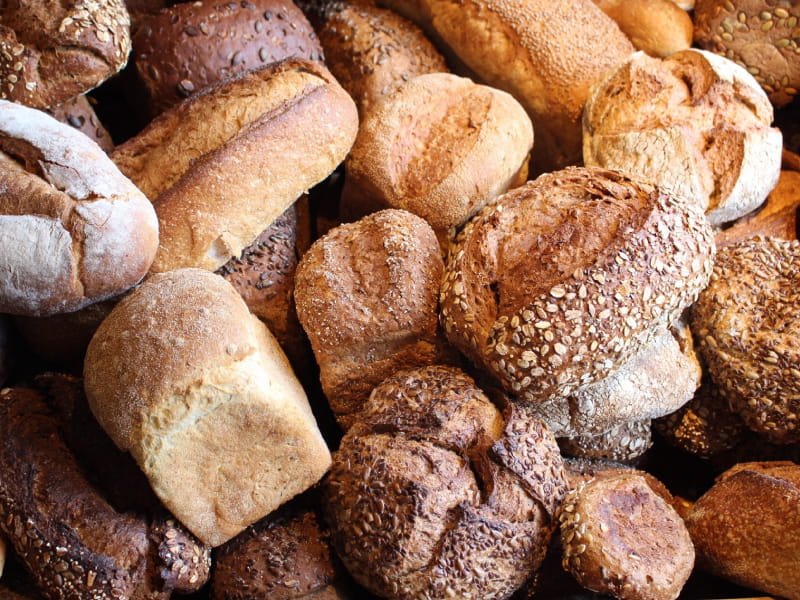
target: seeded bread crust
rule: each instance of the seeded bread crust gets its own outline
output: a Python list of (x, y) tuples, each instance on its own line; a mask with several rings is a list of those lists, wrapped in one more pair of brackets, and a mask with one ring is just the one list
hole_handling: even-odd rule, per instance
[(451, 246), (440, 296), (440, 318), (449, 340), (478, 366), (488, 370), (517, 401), (537, 403), (568, 395), (610, 375), (645, 347), (692, 303), (709, 280), (715, 251), (712, 232), (702, 213), (690, 203), (616, 171), (574, 167), (542, 176), (501, 196), (470, 221)]
[(151, 113), (155, 115), (180, 102), (188, 96), (222, 80), (292, 56), (322, 61), (323, 53), (314, 30), (300, 9), (291, 0), (253, 0), (246, 2), (221, 2), (217, 0), (202, 0), (175, 4), (142, 18), (133, 35), (133, 62), (151, 108)]
[(766, 95), (747, 71), (733, 62), (705, 50), (689, 49), (672, 54), (663, 60), (638, 52), (596, 81), (589, 92), (583, 117), (583, 158), (585, 164), (626, 171), (693, 200), (703, 209), (713, 226), (736, 220), (761, 205), (778, 181), (781, 165), (782, 133), (772, 125), (773, 109)]
[(714, 383), (748, 427), (776, 443), (794, 443), (800, 441), (800, 368), (800, 324), (797, 318), (797, 309), (800, 299), (800, 241), (757, 237), (727, 246), (719, 251), (709, 287), (701, 293), (693, 309), (691, 325), (701, 355)]
[(293, 57), (246, 73), (199, 93), (160, 115), (141, 133), (116, 148), (112, 158), (154, 203), (160, 225), (160, 245), (151, 272), (162, 272), (177, 268), (194, 267), (215, 270), (242, 251), (309, 188), (328, 176), (343, 160), (355, 139), (359, 122), (354, 102), (321, 63)]
[(114, 143), (109, 133), (96, 115), (91, 103), (86, 95), (79, 95), (47, 110), (57, 120), (68, 124), (85, 134), (102, 148), (106, 153), (110, 153), (114, 147)]
[(131, 48), (129, 15), (123, 0), (69, 0), (58, 2), (43, 0), (4, 2), (0, 10), (0, 98), (42, 109), (60, 104), (92, 89), (117, 72), (126, 64)]
[(535, 574), (544, 556), (567, 485), (562, 462), (555, 440), (541, 421), (531, 420), (511, 410), (505, 419), (467, 375), (455, 368), (432, 366), (398, 373), (375, 388), (362, 417), (344, 437), (322, 489), (324, 513), (331, 526), (335, 549), (355, 579), (370, 591), (388, 599), (408, 598), (484, 600), (505, 598)]
[(598, 434), (581, 434), (558, 438), (559, 446), (563, 454), (577, 458), (606, 460), (626, 463), (631, 462), (642, 456), (652, 446), (651, 419), (644, 419), (620, 424)]

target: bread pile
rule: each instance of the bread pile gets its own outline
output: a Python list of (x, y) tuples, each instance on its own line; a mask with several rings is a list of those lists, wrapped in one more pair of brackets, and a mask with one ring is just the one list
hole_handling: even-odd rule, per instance
[(485, 600), (580, 597), (588, 591), (627, 600), (698, 598), (708, 577), (727, 596), (770, 594), (800, 600), (797, 505), (800, 452), (800, 253), (798, 223), (800, 160), (786, 124), (796, 120), (798, 9), (790, 0), (679, 3), (668, 0), (241, 0), (69, 0), (58, 3), (28, 0), (0, 7), (0, 395), (0, 598), (162, 600), (187, 594), (198, 600), (291, 599)]

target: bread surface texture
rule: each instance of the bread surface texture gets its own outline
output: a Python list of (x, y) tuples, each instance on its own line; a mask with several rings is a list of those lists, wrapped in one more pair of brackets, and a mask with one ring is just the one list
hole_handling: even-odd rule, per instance
[(140, 281), (153, 263), (158, 243), (158, 223), (152, 205), (138, 188), (120, 171), (99, 146), (82, 133), (42, 111), (0, 99), (0, 176), (4, 191), (0, 201), (0, 312), (33, 316), (42, 316), (77, 310), (84, 306), (122, 293)]
[(199, 269), (182, 269), (152, 277), (114, 309), (98, 330), (89, 345), (84, 368), (86, 392), (93, 414), (119, 448), (131, 452), (165, 506), (199, 538), (213, 546), (219, 545), (313, 484), (326, 472), (331, 457), (313, 416), (304, 391), (271, 333), (249, 310), (230, 284), (218, 275)]

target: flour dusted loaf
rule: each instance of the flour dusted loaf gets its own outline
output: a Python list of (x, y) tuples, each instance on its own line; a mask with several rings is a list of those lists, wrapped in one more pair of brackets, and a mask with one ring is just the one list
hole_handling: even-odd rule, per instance
[(354, 102), (320, 62), (292, 57), (210, 87), (159, 115), (146, 129), (117, 148), (111, 157), (154, 204), (160, 225), (160, 246), (151, 270), (156, 273), (187, 266), (215, 270), (234, 257), (239, 257), (244, 249), (309, 188), (326, 177), (343, 161), (355, 138), (359, 120)]
[(0, 179), (4, 191), (0, 200), (0, 312), (32, 316), (41, 316), (76, 310), (91, 303), (120, 294), (141, 280), (151, 266), (158, 245), (158, 223), (152, 205), (140, 190), (124, 176), (98, 145), (81, 133), (41, 111), (0, 99)]
[(637, 53), (610, 71), (590, 89), (583, 117), (583, 156), (585, 164), (626, 171), (693, 200), (702, 207), (713, 226), (729, 222), (750, 212), (759, 206), (778, 182), (781, 165), (782, 133), (772, 126), (773, 109), (766, 95), (747, 71), (730, 60), (702, 50), (688, 49), (660, 59)]
[(94, 416), (116, 444), (133, 455), (164, 505), (201, 540), (217, 547), (317, 481), (330, 465), (330, 454), (316, 424), (304, 391), (271, 333), (247, 308), (241, 297), (221, 276), (199, 269), (182, 269), (152, 276), (114, 309), (101, 325), (88, 347), (84, 368), (86, 393)]

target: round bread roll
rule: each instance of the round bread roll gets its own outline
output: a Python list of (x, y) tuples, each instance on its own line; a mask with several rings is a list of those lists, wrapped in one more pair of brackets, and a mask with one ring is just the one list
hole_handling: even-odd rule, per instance
[(403, 209), (422, 217), (430, 224), (445, 247), (450, 233), (496, 196), (526, 179), (528, 158), (534, 135), (530, 120), (521, 105), (508, 94), (449, 73), (432, 73), (416, 76), (377, 101), (361, 122), (357, 138), (345, 162), (346, 173), (340, 208), (343, 218), (352, 220), (384, 208)]
[(321, 385), (339, 424), (345, 429), (351, 425), (375, 385), (398, 370), (443, 362), (448, 358), (447, 344), (438, 328), (437, 293), (443, 270), (443, 261), (438, 243), (432, 229), (422, 218), (402, 210), (388, 209), (367, 216), (358, 221), (338, 226), (317, 240), (300, 260), (295, 277), (295, 298), (298, 317), (310, 341), (320, 372)]
[(665, 57), (677, 51), (688, 49), (693, 43), (693, 22), (688, 13), (671, 0), (593, 0), (608, 16), (612, 18), (631, 41), (636, 48), (652, 56)]
[(158, 116), (138, 135), (117, 147), (111, 158), (154, 203), (160, 226), (160, 244), (151, 272), (162, 272), (187, 266), (214, 270), (236, 257), (309, 188), (329, 175), (342, 161), (354, 142), (358, 126), (356, 105), (321, 63), (297, 58), (277, 62), (209, 88)]
[(750, 429), (759, 433), (776, 443), (795, 443), (800, 441), (800, 324), (797, 317), (800, 306), (800, 241), (757, 237), (727, 246), (719, 251), (708, 288), (701, 293), (693, 309), (691, 325), (701, 355), (713, 382)]
[(693, 570), (695, 555), (692, 540), (682, 519), (668, 501), (650, 487), (648, 479), (635, 471), (622, 472), (593, 478), (568, 493), (560, 518), (563, 565), (587, 589), (623, 600), (673, 600), (678, 597)]
[(706, 51), (691, 49), (676, 53), (663, 60), (639, 52), (605, 75), (590, 90), (583, 117), (583, 156), (585, 164), (626, 171), (693, 200), (703, 209), (712, 225), (729, 222), (750, 212), (760, 205), (777, 183), (781, 166), (782, 134), (772, 126), (773, 110), (766, 96), (749, 73), (731, 61)]
[(622, 173), (595, 168), (571, 167), (542, 176), (501, 196), (466, 224), (450, 250), (440, 297), (440, 318), (449, 340), (475, 364), (495, 376), (517, 401), (536, 403), (567, 396), (612, 374), (670, 326), (708, 283), (715, 251), (711, 229), (700, 210), (694, 204)]
[(79, 95), (56, 106), (50, 108), (47, 112), (60, 121), (68, 124), (87, 135), (108, 154), (114, 149), (114, 143), (109, 133), (96, 115), (91, 103), (86, 95)]
[(45, 0), (29, 0), (24, 2), (3, 2), (0, 6), (0, 98), (39, 108), (53, 107), (92, 89), (120, 70), (126, 64), (131, 47), (129, 17), (124, 0), (66, 0), (55, 3)]
[(797, 97), (800, 86), (800, 41), (798, 37), (798, 21), (800, 17), (800, 5), (792, 0), (737, 0), (725, 2), (714, 0), (697, 0), (694, 12), (694, 41), (699, 47), (712, 51), (738, 63), (749, 71), (769, 96), (772, 103), (777, 107), (785, 106)]
[(322, 61), (322, 49), (312, 27), (300, 9), (291, 0), (253, 0), (246, 2), (222, 2), (215, 0), (198, 0), (178, 3), (142, 18), (133, 35), (133, 63), (144, 90), (153, 116), (178, 103), (188, 96), (220, 81), (252, 69), (293, 56)]
[(596, 459), (620, 462), (631, 462), (639, 458), (652, 446), (651, 425), (651, 420), (645, 419), (617, 425), (600, 434), (581, 434), (559, 438), (558, 443), (563, 454), (578, 458)]
[(444, 58), (416, 24), (393, 11), (358, 0), (325, 0), (317, 6), (312, 5), (307, 9), (307, 13), (319, 36), (319, 40), (324, 50), (326, 64), (336, 78), (354, 99), (362, 117), (368, 114), (376, 101), (402, 83), (420, 74), (449, 71)]
[(537, 137), (532, 167), (535, 172), (545, 172), (581, 162), (581, 115), (589, 88), (603, 73), (628, 57), (636, 49), (613, 21), (590, 0), (484, 0), (464, 3), (459, 0), (381, 0), (380, 3), (415, 21), (425, 30), (431, 30), (448, 49), (447, 54), (454, 54), (485, 84), (509, 93), (519, 101), (531, 117)]
[(158, 242), (158, 223), (151, 203), (118, 169), (101, 149), (85, 135), (41, 111), (0, 99), (0, 179), (3, 189), (0, 201), (0, 312), (32, 316), (42, 316), (77, 310), (86, 305), (120, 294), (142, 279), (154, 259)]
[(769, 594), (791, 599), (800, 598), (800, 515), (800, 465), (788, 462), (742, 463), (720, 475), (714, 485), (694, 503), (686, 518), (686, 524), (696, 548), (699, 567), (737, 583)]
[(129, 451), (147, 476), (154, 491), (169, 510), (200, 539), (212, 546), (220, 545), (318, 481), (330, 466), (330, 454), (314, 419), (305, 394), (280, 347), (263, 323), (249, 312), (243, 299), (223, 277), (201, 269), (181, 269), (151, 276), (127, 298), (120, 302), (103, 322), (88, 346), (84, 369), (84, 384), (91, 411), (119, 449)]
[(506, 598), (537, 572), (547, 549), (567, 484), (556, 442), (543, 423), (512, 410), (505, 419), (472, 380), (456, 368), (430, 366), (396, 373), (377, 386), (359, 420), (344, 437), (322, 489), (323, 512), (331, 526), (332, 541), (345, 565), (356, 580), (373, 593), (388, 599), (413, 598), (483, 600)]

